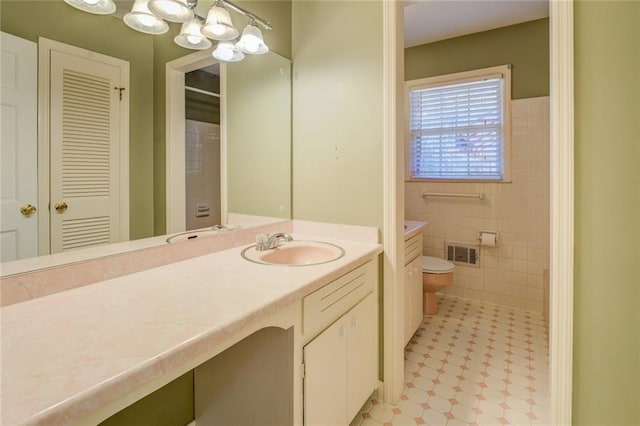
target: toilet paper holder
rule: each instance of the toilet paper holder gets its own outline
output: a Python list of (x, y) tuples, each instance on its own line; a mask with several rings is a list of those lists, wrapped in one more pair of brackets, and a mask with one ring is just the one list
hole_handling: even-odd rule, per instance
[(497, 245), (499, 236), (498, 232), (484, 231), (479, 231), (477, 234), (477, 240), (479, 241), (480, 245), (493, 246)]

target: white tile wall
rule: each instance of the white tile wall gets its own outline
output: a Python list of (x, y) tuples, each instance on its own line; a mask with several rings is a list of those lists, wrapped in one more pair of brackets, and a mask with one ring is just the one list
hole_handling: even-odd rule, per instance
[[(186, 190), (185, 195), (186, 229), (191, 230), (221, 224), (220, 187), (220, 125), (192, 120), (186, 120), (185, 157), (185, 178)], [(196, 217), (196, 208), (200, 205), (210, 207), (210, 216)]]
[[(549, 199), (549, 97), (512, 100), (512, 183), (467, 183), (405, 182), (405, 217), (410, 220), (422, 220), (430, 223), (425, 232), (423, 254), (443, 258), (445, 241), (477, 244), (477, 231), (499, 231), (498, 247), (480, 247), (480, 268), (457, 265), (454, 275), (454, 283), (444, 292), (456, 296), (504, 305), (539, 312), (543, 312), (543, 271), (549, 267), (550, 204)], [(421, 195), (423, 191), (436, 192), (485, 193), (484, 200), (434, 198), (425, 199)]]

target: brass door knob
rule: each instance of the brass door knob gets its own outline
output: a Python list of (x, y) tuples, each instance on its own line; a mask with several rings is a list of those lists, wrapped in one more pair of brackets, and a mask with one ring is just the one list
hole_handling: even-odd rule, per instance
[(57, 202), (54, 206), (57, 212), (58, 211), (60, 213), (64, 213), (68, 208), (68, 206), (66, 202), (62, 201), (61, 202)]
[(28, 217), (35, 213), (37, 210), (38, 209), (34, 206), (30, 204), (25, 204), (20, 208), (20, 212), (25, 216)]

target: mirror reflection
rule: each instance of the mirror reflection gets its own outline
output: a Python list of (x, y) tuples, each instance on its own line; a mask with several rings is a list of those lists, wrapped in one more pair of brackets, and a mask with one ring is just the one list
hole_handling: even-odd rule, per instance
[[(181, 26), (173, 23), (167, 35), (151, 36), (131, 30), (118, 17), (92, 15), (73, 9), (61, 1), (1, 1), (0, 6), (0, 29), (2, 33), (2, 262), (121, 241), (133, 240), (224, 223), (241, 214), (288, 219), (291, 213), (290, 172), (290, 60), (272, 52), (233, 64), (217, 64), (207, 51), (209, 62), (185, 73), (183, 99), (171, 98), (172, 105), (182, 105), (182, 144), (167, 133), (167, 87), (166, 64), (193, 53), (172, 43)], [(168, 167), (177, 144), (182, 151), (182, 176), (172, 176)], [(174, 181), (182, 182), (181, 197), (166, 196)], [(182, 220), (171, 222), (171, 211), (181, 211)], [(10, 105), (11, 99), (28, 99), (27, 105)], [(24, 93), (9, 92), (8, 87), (31, 88)], [(132, 2), (118, 2), (118, 8), (130, 8)], [(16, 176), (31, 176), (24, 182)], [(117, 102), (104, 101), (116, 96)]]

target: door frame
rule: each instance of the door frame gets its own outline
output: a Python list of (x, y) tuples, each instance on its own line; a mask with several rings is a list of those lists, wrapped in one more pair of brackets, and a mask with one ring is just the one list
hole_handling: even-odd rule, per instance
[[(574, 205), (574, 125), (573, 0), (550, 0), (550, 156), (551, 224), (550, 247), (550, 373), (551, 423), (559, 425), (570, 425), (572, 418), (573, 319)], [(383, 394), (385, 402), (396, 402), (402, 393), (403, 385), (402, 309), (403, 291), (401, 284), (403, 263), (402, 226), (404, 219), (404, 144), (395, 141), (403, 141), (404, 128), (401, 113), (403, 109), (403, 7), (401, 2), (383, 1), (383, 47), (384, 139), (383, 146), (385, 154), (384, 165), (384, 282), (383, 286), (384, 332)]]
[(129, 129), (129, 63), (126, 61), (42, 37), (38, 37), (38, 176), (37, 180), (38, 190), (38, 203), (43, 213), (38, 215), (38, 255), (45, 255), (50, 254), (50, 151), (50, 55), (53, 50), (99, 62), (122, 67), (121, 84), (127, 89), (122, 93), (127, 101), (122, 104), (120, 109), (119, 160), (119, 218), (120, 222), (119, 241), (129, 241), (129, 235)]
[[(206, 49), (179, 58), (167, 63), (165, 67), (166, 76), (165, 85), (166, 91), (165, 102), (166, 108), (165, 112), (166, 128), (165, 136), (166, 196), (166, 234), (185, 231), (186, 224), (185, 207), (186, 200), (185, 173), (185, 86), (184, 78), (186, 73), (218, 63), (211, 55), (212, 49)], [(220, 63), (220, 160), (220, 183), (221, 187), (220, 196), (221, 223), (226, 223), (227, 184), (226, 177), (226, 126), (224, 126), (226, 110), (225, 103), (225, 83), (226, 67), (224, 63)]]

